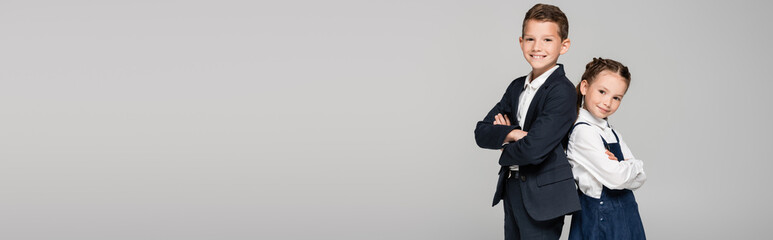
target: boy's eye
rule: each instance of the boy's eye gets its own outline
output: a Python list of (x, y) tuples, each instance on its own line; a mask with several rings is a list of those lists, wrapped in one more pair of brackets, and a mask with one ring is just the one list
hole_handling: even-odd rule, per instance
[(552, 41), (552, 39), (545, 39), (546, 42), (548, 42)]
[(603, 90), (599, 90), (599, 93), (604, 94), (605, 94), (605, 91)]
[(620, 101), (622, 99), (619, 97), (614, 97), (613, 99), (617, 101)]
[(531, 38), (527, 38), (524, 40), (528, 41), (532, 41), (535, 39)]

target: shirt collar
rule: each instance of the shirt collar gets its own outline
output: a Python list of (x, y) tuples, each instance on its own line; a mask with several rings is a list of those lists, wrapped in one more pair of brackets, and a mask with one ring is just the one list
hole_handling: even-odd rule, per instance
[(533, 73), (529, 73), (526, 80), (524, 84), (524, 89), (531, 88), (529, 89), (535, 90), (542, 86), (547, 79), (559, 66), (560, 65), (556, 65), (532, 81), (531, 82), (532, 74)]
[(577, 122), (586, 122), (598, 127), (602, 129), (608, 129), (610, 128), (607, 120), (598, 118), (592, 115), (590, 112), (583, 108), (581, 108), (579, 114)]

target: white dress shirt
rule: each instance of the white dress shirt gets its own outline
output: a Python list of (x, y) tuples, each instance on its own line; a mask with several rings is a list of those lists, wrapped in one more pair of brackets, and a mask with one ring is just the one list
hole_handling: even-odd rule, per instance
[(591, 125), (580, 124), (574, 128), (570, 136), (567, 148), (567, 155), (569, 162), (572, 166), (572, 172), (580, 190), (586, 195), (597, 199), (601, 197), (603, 186), (612, 189), (629, 189), (634, 190), (642, 186), (646, 179), (646, 175), (643, 170), (643, 161), (635, 158), (621, 136), (619, 132), (615, 131), (619, 139), (622, 153), (625, 160), (620, 162), (609, 159), (601, 136), (608, 143), (616, 143), (617, 141), (607, 121), (595, 117), (585, 109), (581, 109), (577, 121), (589, 123)]
[[(537, 91), (544, 83), (547, 79), (547, 78), (560, 66), (556, 65), (542, 74), (532, 81), (531, 79), (533, 72), (528, 74), (524, 84), (524, 88), (519, 97), (519, 101), (518, 108), (516, 115), (516, 120), (519, 126), (523, 129), (524, 125), (524, 120), (527, 113), (530, 105), (534, 96)], [(518, 165), (513, 165), (509, 167), (513, 171), (518, 171), (519, 168)]]

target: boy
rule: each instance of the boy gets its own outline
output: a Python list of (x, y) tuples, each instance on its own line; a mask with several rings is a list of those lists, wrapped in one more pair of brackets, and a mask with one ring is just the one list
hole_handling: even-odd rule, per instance
[(510, 84), (502, 98), (482, 121), (478, 122), (475, 131), (476, 144), (483, 148), (501, 150), (499, 178), (492, 206), (496, 205), (500, 199), (504, 200), (505, 222), (505, 239), (559, 239), (564, 221), (564, 215), (580, 210), (580, 206), (570, 165), (567, 160), (562, 142), (576, 118), (576, 95), (574, 86), (566, 77), (562, 65), (557, 63), (558, 57), (568, 51), (570, 44), (568, 37), (568, 21), (564, 13), (556, 6), (536, 3), (526, 14), (519, 43), (525, 58), (532, 68), (530, 74), (516, 79)]

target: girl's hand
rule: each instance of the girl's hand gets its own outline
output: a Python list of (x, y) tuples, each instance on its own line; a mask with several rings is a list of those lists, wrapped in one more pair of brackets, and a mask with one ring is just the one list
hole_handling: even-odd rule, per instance
[(618, 160), (613, 153), (612, 153), (608, 150), (607, 149), (605, 153), (609, 156), (607, 157), (611, 160), (618, 161)]

